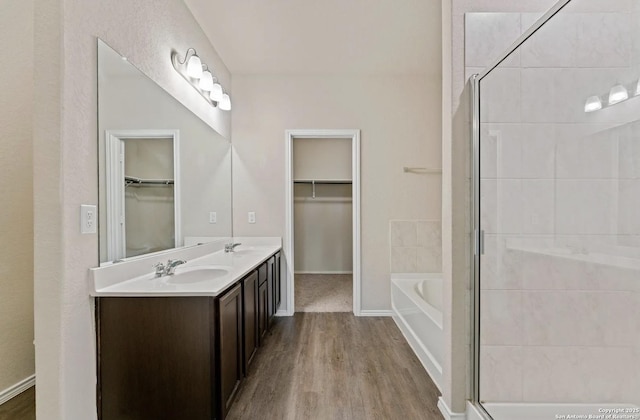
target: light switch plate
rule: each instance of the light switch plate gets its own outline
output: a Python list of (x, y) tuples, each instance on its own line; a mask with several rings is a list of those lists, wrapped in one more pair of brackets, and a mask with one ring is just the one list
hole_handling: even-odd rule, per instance
[(248, 212), (248, 223), (253, 224), (257, 223), (256, 222), (256, 213), (254, 212)]
[(209, 223), (212, 224), (216, 224), (217, 222), (217, 213), (215, 212), (209, 212)]
[(97, 231), (97, 205), (81, 205), (81, 215), (80, 219), (81, 223), (81, 234), (95, 234)]

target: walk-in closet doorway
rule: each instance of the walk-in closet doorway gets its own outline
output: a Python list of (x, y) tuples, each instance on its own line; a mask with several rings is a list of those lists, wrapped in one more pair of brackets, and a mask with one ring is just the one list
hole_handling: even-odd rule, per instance
[(298, 312), (352, 312), (356, 315), (360, 315), (360, 153), (359, 130), (287, 130), (286, 135), (286, 232), (284, 240), (284, 251), (286, 262), (286, 307), (282, 309), (289, 315)]

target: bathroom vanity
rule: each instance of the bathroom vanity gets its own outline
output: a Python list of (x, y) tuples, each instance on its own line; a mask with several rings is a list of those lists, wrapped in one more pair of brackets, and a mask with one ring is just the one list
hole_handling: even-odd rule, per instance
[(280, 245), (239, 248), (231, 253), (219, 251), (197, 258), (177, 267), (174, 275), (156, 277), (150, 273), (100, 288), (96, 281), (96, 321), (98, 368), (98, 417), (103, 420), (118, 419), (225, 419), (254, 357), (263, 343), (280, 302)]

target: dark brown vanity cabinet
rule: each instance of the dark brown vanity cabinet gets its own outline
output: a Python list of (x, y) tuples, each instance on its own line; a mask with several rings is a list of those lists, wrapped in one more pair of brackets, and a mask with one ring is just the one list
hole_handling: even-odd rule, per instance
[(159, 419), (180, 419), (199, 420), (224, 419), (230, 409), (251, 361), (264, 338), (275, 303), (267, 290), (273, 286), (274, 270), (277, 259), (272, 256), (255, 270), (231, 285), (220, 296), (150, 297), (96, 297), (96, 315), (98, 378), (98, 419), (103, 420), (121, 419), (136, 420)]

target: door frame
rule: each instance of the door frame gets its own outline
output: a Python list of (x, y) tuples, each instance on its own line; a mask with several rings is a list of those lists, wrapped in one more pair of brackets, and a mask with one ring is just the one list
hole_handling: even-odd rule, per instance
[(124, 194), (124, 142), (128, 139), (163, 139), (172, 138), (173, 142), (174, 210), (174, 227), (175, 247), (179, 247), (182, 243), (180, 201), (180, 147), (179, 130), (171, 129), (132, 129), (130, 130), (105, 130), (106, 191), (107, 258), (108, 262), (123, 258), (126, 251), (126, 241), (124, 213), (125, 209)]
[(338, 138), (351, 140), (352, 148), (352, 219), (353, 241), (353, 312), (355, 316), (361, 316), (361, 215), (360, 208), (361, 204), (360, 155), (360, 129), (295, 129), (285, 131), (285, 195), (286, 223), (283, 249), (286, 269), (286, 307), (278, 311), (280, 315), (292, 316), (295, 312), (294, 290), (294, 208), (293, 143), (294, 139), (310, 138), (327, 139), (334, 139)]

